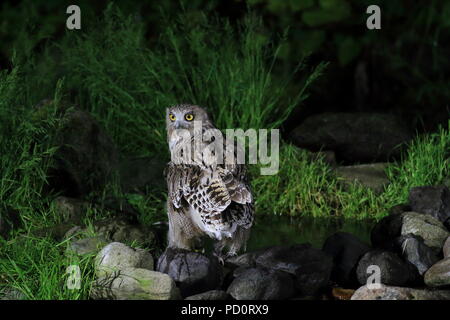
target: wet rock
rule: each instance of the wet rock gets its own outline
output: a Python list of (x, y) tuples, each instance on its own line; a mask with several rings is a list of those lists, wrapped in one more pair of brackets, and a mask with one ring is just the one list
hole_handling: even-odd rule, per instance
[(356, 183), (362, 186), (372, 190), (376, 193), (381, 193), (389, 182), (385, 170), (387, 166), (387, 163), (374, 163), (370, 164), (367, 164), (337, 167), (335, 170), (337, 177), (340, 178), (344, 186), (348, 189), (350, 185)]
[(417, 289), (402, 287), (388, 286), (381, 284), (379, 289), (368, 288), (367, 286), (363, 286), (358, 289), (354, 294), (350, 300), (450, 300), (450, 291), (438, 290), (433, 291), (424, 289)]
[(412, 208), (411, 210), (419, 213), (428, 214), (439, 220), (440, 222), (444, 222), (450, 218), (450, 191), (448, 187), (444, 186), (424, 186), (420, 187), (416, 187), (411, 189), (409, 195), (409, 202)]
[(120, 173), (122, 188), (123, 192), (146, 192), (145, 187), (154, 187), (161, 188), (161, 186), (165, 186), (165, 181), (163, 173), (167, 163), (168, 162), (161, 158), (142, 157), (138, 158), (126, 159), (120, 163)]
[(356, 290), (351, 289), (347, 289), (335, 287), (333, 288), (332, 289), (332, 295), (334, 299), (339, 300), (350, 300), (355, 291)]
[(225, 266), (229, 268), (234, 269), (240, 267), (252, 267), (256, 266), (255, 258), (256, 259), (258, 255), (264, 251), (258, 250), (260, 251), (248, 252), (247, 252), (243, 254), (228, 258), (225, 262)]
[(425, 273), (424, 280), (426, 285), (431, 287), (435, 287), (450, 286), (450, 258), (446, 258), (434, 264), (431, 268), (427, 269), (429, 270)]
[(10, 287), (5, 287), (0, 290), (0, 300), (24, 300), (26, 297), (24, 293), (18, 289)]
[(373, 250), (365, 254), (358, 263), (357, 270), (357, 277), (360, 284), (362, 285), (366, 284), (369, 277), (373, 274), (368, 267), (373, 266), (378, 266), (380, 269), (380, 280), (382, 284), (397, 286), (402, 286), (416, 281), (418, 277), (417, 272), (414, 267), (404, 261), (393, 252), (377, 250)]
[(206, 292), (190, 296), (185, 298), (185, 300), (228, 300), (232, 297), (226, 292), (221, 290), (211, 290)]
[(91, 289), (90, 296), (93, 299), (135, 300), (171, 300), (180, 298), (179, 293), (174, 281), (166, 274), (145, 269), (128, 267), (107, 275), (96, 280), (93, 284)]
[(395, 239), (401, 235), (401, 231), (403, 222), (403, 213), (398, 213), (400, 214), (390, 215), (383, 218), (375, 225), (371, 232), (371, 238), (372, 246), (379, 248), (388, 249), (392, 249), (392, 246)]
[(443, 254), (444, 258), (449, 258), (450, 256), (450, 237), (448, 237), (444, 244), (443, 249)]
[(323, 251), (333, 257), (333, 268), (331, 274), (331, 280), (345, 286), (350, 286), (357, 285), (358, 283), (356, 275), (356, 268), (361, 257), (366, 253), (372, 249), (356, 237), (349, 233), (343, 232), (338, 232), (328, 238), (325, 242), (322, 249)]
[(437, 252), (440, 252), (443, 246), (445, 241), (450, 234), (443, 225), (440, 221), (431, 216), (427, 214), (423, 214), (415, 212), (407, 212), (403, 214), (401, 234), (404, 235), (412, 234), (421, 237), (424, 241), (425, 245), (426, 245), (433, 249)]
[(332, 257), (320, 250), (313, 248), (309, 243), (289, 246), (277, 246), (267, 249), (257, 256), (255, 261), (257, 266), (264, 267), (285, 272), (292, 274), (295, 278), (296, 289), (303, 295), (313, 295), (326, 286), (330, 278), (333, 262)]
[(61, 191), (65, 195), (76, 197), (89, 194), (92, 191), (102, 189), (111, 178), (113, 174), (118, 168), (118, 151), (112, 140), (94, 118), (88, 113), (79, 109), (74, 108), (66, 110), (64, 115), (61, 120), (61, 128), (56, 139), (57, 152), (54, 156), (55, 167), (49, 173), (49, 180), (50, 188), (56, 191)]
[(411, 135), (409, 131), (401, 121), (394, 116), (386, 114), (368, 113), (323, 113), (310, 116), (291, 132), (291, 139), (297, 146), (315, 151), (322, 149), (331, 150), (335, 151), (337, 158), (350, 162), (363, 162), (386, 161), (390, 159), (399, 157), (401, 155), (402, 147), (398, 147), (411, 140)]
[(410, 263), (415, 266), (419, 274), (423, 276), (426, 271), (435, 263), (439, 260), (439, 258), (435, 251), (426, 245), (425, 244), (422, 238), (410, 234), (408, 235), (399, 237), (396, 241), (398, 246), (398, 251), (399, 255), (403, 257), (404, 260)]
[(228, 288), (227, 292), (236, 300), (278, 300), (287, 299), (293, 296), (295, 292), (294, 287), (293, 279), (290, 274), (283, 272), (260, 267), (254, 268), (240, 268), (238, 272), (235, 274), (235, 278)]
[(156, 270), (167, 274), (174, 279), (177, 285), (180, 289), (181, 295), (184, 297), (193, 295), (207, 291), (216, 289), (221, 285), (222, 277), (222, 269), (216, 257), (208, 257), (199, 253), (180, 249), (167, 248), (158, 260), (157, 266)]
[(153, 270), (154, 264), (152, 255), (146, 250), (137, 248), (137, 249), (132, 248), (122, 243), (114, 242), (104, 247), (97, 255), (95, 259), (95, 272), (98, 277), (104, 277), (127, 268), (137, 268)]
[(76, 240), (70, 243), (66, 251), (68, 255), (74, 254), (79, 255), (83, 255), (94, 254), (101, 250), (105, 246), (110, 242), (101, 236), (96, 237), (92, 237)]

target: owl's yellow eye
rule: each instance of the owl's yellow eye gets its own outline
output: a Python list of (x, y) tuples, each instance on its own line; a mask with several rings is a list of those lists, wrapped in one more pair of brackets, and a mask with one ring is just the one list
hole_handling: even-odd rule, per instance
[(171, 113), (170, 115), (169, 113), (169, 118), (171, 121), (175, 121), (176, 120), (176, 116), (175, 115)]
[(185, 120), (188, 121), (192, 121), (194, 119), (194, 115), (192, 114), (186, 114), (185, 116)]

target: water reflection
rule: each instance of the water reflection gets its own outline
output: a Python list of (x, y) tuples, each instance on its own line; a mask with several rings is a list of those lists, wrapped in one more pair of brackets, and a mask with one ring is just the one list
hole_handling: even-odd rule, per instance
[(257, 217), (256, 223), (252, 230), (252, 233), (247, 248), (248, 251), (275, 245), (285, 245), (309, 242), (316, 248), (321, 248), (325, 240), (334, 233), (340, 231), (351, 233), (368, 244), (370, 244), (370, 232), (375, 223), (375, 220), (366, 220), (362, 221), (346, 219), (329, 218), (329, 219), (322, 218), (298, 217), (294, 218), (279, 216), (266, 216), (262, 217)]

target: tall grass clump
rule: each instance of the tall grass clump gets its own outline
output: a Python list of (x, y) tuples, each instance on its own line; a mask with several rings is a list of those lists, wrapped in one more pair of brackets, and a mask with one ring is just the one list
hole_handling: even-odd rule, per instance
[(176, 103), (191, 103), (206, 107), (213, 116), (215, 122), (219, 128), (267, 128), (278, 127), (286, 118), (295, 106), (306, 97), (306, 88), (322, 72), (324, 65), (320, 64), (315, 70), (306, 71), (301, 63), (298, 68), (305, 71), (302, 83), (294, 97), (287, 94), (287, 85), (291, 79), (277, 79), (271, 72), (279, 47), (259, 32), (263, 28), (261, 19), (249, 17), (233, 27), (228, 20), (199, 15), (194, 22), (182, 15), (178, 19), (163, 22), (168, 26), (154, 45), (147, 47), (143, 26), (132, 17), (126, 17), (115, 7), (109, 6), (98, 26), (91, 28), (82, 35), (69, 35), (70, 39), (60, 49), (64, 56), (63, 63), (67, 72), (68, 86), (76, 89), (80, 104), (95, 115), (104, 125), (124, 152), (135, 154), (161, 153), (161, 149), (165, 150), (165, 131), (164, 126), (165, 108)]

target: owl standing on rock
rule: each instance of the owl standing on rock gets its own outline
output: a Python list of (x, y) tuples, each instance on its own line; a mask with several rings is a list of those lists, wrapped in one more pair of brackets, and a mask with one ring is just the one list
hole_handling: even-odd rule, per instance
[[(205, 139), (204, 134), (208, 129), (219, 132), (211, 121), (206, 111), (198, 106), (182, 104), (168, 108), (166, 114), (166, 125), (169, 148), (171, 153), (171, 160), (166, 167), (166, 176), (168, 188), (168, 198), (167, 205), (169, 225), (169, 247), (192, 249), (195, 241), (201, 237), (206, 235), (213, 239), (218, 240), (214, 247), (214, 253), (222, 263), (226, 258), (236, 255), (241, 248), (245, 249), (253, 221), (253, 197), (247, 179), (245, 164), (237, 164), (235, 155), (232, 161), (220, 161), (209, 161), (203, 151), (216, 140), (213, 136)], [(182, 155), (186, 150), (191, 153), (190, 162), (178, 161), (177, 155)], [(224, 154), (227, 146), (223, 141)], [(200, 143), (199, 147), (195, 148), (195, 143)], [(227, 253), (222, 252), (227, 247)], [(185, 139), (187, 132), (189, 139)]]

